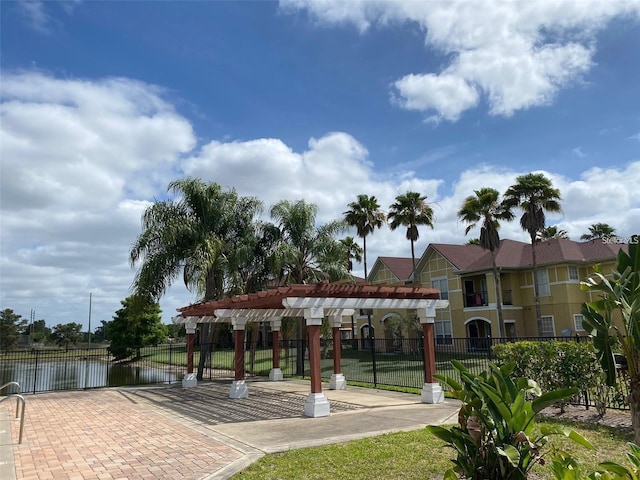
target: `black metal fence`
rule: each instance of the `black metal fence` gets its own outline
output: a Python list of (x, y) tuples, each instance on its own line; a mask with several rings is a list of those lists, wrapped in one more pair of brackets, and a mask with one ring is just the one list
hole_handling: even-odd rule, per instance
[[(40, 349), (0, 352), (0, 384), (16, 380), (21, 384), (23, 392), (38, 392), (118, 386), (180, 382), (187, 371), (186, 344), (169, 344), (142, 348), (138, 351), (135, 359), (116, 361), (106, 347), (68, 350)], [(422, 339), (375, 339), (364, 343), (354, 340), (343, 341), (341, 347), (341, 370), (348, 381), (370, 385), (421, 389), (424, 382), (424, 364)], [(451, 360), (457, 360), (473, 373), (485, 371), (494, 357), (491, 349), (494, 344), (520, 340), (589, 341), (588, 337), (568, 337), (511, 339), (491, 338), (438, 338), (435, 345), (436, 373), (455, 376), (456, 372), (451, 366)], [(203, 379), (232, 379), (234, 375), (234, 350), (227, 345), (196, 345), (193, 368), (197, 371), (202, 356), (201, 374)], [(281, 341), (280, 350), (280, 367), (285, 377), (310, 377), (307, 342), (299, 340)], [(273, 366), (273, 351), (271, 346), (246, 343), (245, 368), (247, 375), (268, 376)], [(333, 343), (330, 339), (321, 341), (321, 371), (323, 379), (329, 379), (333, 372)], [(618, 388), (608, 391), (607, 408), (626, 409), (626, 382), (621, 381)], [(577, 401), (586, 405), (595, 405), (596, 395), (591, 392), (582, 395)], [(303, 351), (304, 364), (297, 364), (299, 348)]]

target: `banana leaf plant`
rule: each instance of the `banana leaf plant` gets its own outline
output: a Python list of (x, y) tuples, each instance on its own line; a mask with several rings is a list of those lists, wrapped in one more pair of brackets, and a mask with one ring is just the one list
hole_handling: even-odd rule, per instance
[[(594, 267), (594, 274), (580, 286), (583, 290), (597, 294), (599, 299), (582, 304), (583, 324), (592, 337), (599, 360), (606, 375), (608, 385), (615, 385), (617, 378), (616, 364), (613, 353), (620, 353), (626, 357), (626, 369), (625, 373), (630, 393), (628, 400), (630, 407), (635, 435), (635, 443), (640, 445), (640, 244), (629, 244), (628, 253), (621, 249), (617, 256), (616, 267), (609, 278), (604, 274), (600, 266)], [(640, 236), (630, 237), (637, 240)]]
[(458, 417), (458, 424), (452, 427), (430, 426), (426, 428), (457, 452), (457, 458), (452, 460), (454, 467), (445, 473), (444, 480), (457, 478), (503, 480), (525, 480), (529, 471), (535, 464), (543, 462), (543, 451), (550, 435), (563, 435), (588, 448), (594, 448), (590, 443), (575, 431), (559, 426), (543, 426), (535, 429), (535, 415), (548, 406), (574, 395), (579, 389), (573, 388), (557, 390), (542, 394), (538, 385), (532, 380), (521, 378), (514, 379), (510, 377), (516, 363), (511, 363), (500, 367), (490, 363), (490, 369), (478, 375), (469, 372), (460, 362), (453, 360), (452, 364), (459, 375), (461, 383), (448, 376), (436, 375), (438, 379), (450, 387), (448, 396), (461, 400), (462, 404)]

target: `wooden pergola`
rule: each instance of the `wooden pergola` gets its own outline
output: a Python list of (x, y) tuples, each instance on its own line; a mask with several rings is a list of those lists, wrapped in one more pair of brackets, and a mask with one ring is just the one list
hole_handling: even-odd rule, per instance
[[(273, 346), (278, 345), (282, 317), (301, 317), (305, 319), (308, 331), (311, 374), (311, 392), (304, 405), (304, 415), (311, 417), (329, 416), (329, 402), (322, 391), (320, 351), (320, 327), (325, 316), (330, 319), (333, 328), (334, 370), (329, 385), (331, 389), (346, 389), (346, 380), (341, 372), (340, 343), (339, 330), (342, 324), (342, 317), (352, 315), (356, 309), (401, 309), (414, 310), (422, 326), (425, 357), (422, 399), (424, 403), (441, 403), (445, 399), (441, 387), (435, 380), (434, 326), (436, 309), (448, 307), (448, 301), (439, 299), (440, 292), (436, 289), (404, 286), (351, 285), (321, 283), (313, 285), (294, 285), (213, 301), (194, 304), (178, 309), (179, 315), (173, 318), (174, 323), (184, 323), (187, 332), (188, 372), (182, 386), (189, 387), (197, 384), (193, 370), (194, 336), (197, 324), (224, 322), (233, 324), (235, 345), (234, 368), (234, 379), (229, 394), (231, 398), (247, 398), (248, 388), (245, 382), (244, 351), (244, 338), (246, 323), (250, 321), (270, 322), (273, 335)], [(279, 348), (273, 348), (273, 366), (269, 378), (274, 381), (282, 380), (282, 373), (279, 367)]]

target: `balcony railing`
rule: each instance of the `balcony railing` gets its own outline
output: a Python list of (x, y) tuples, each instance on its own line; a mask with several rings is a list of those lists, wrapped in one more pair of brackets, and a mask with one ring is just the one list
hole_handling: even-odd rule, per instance
[[(488, 306), (488, 295), (486, 291), (481, 291), (479, 292), (473, 292), (465, 293), (465, 308)], [(513, 305), (512, 294), (512, 290), (502, 290), (502, 305)]]

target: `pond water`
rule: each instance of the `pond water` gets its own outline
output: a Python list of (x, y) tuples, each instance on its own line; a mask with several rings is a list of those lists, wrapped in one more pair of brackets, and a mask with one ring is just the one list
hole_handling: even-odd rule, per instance
[(22, 392), (30, 393), (60, 390), (73, 390), (89, 388), (157, 383), (171, 383), (179, 380), (179, 376), (175, 373), (146, 365), (126, 364), (120, 364), (104, 361), (74, 359), (67, 360), (39, 362), (38, 364), (28, 362), (20, 363), (8, 362), (0, 365), (0, 385), (12, 381), (16, 381), (22, 386)]

